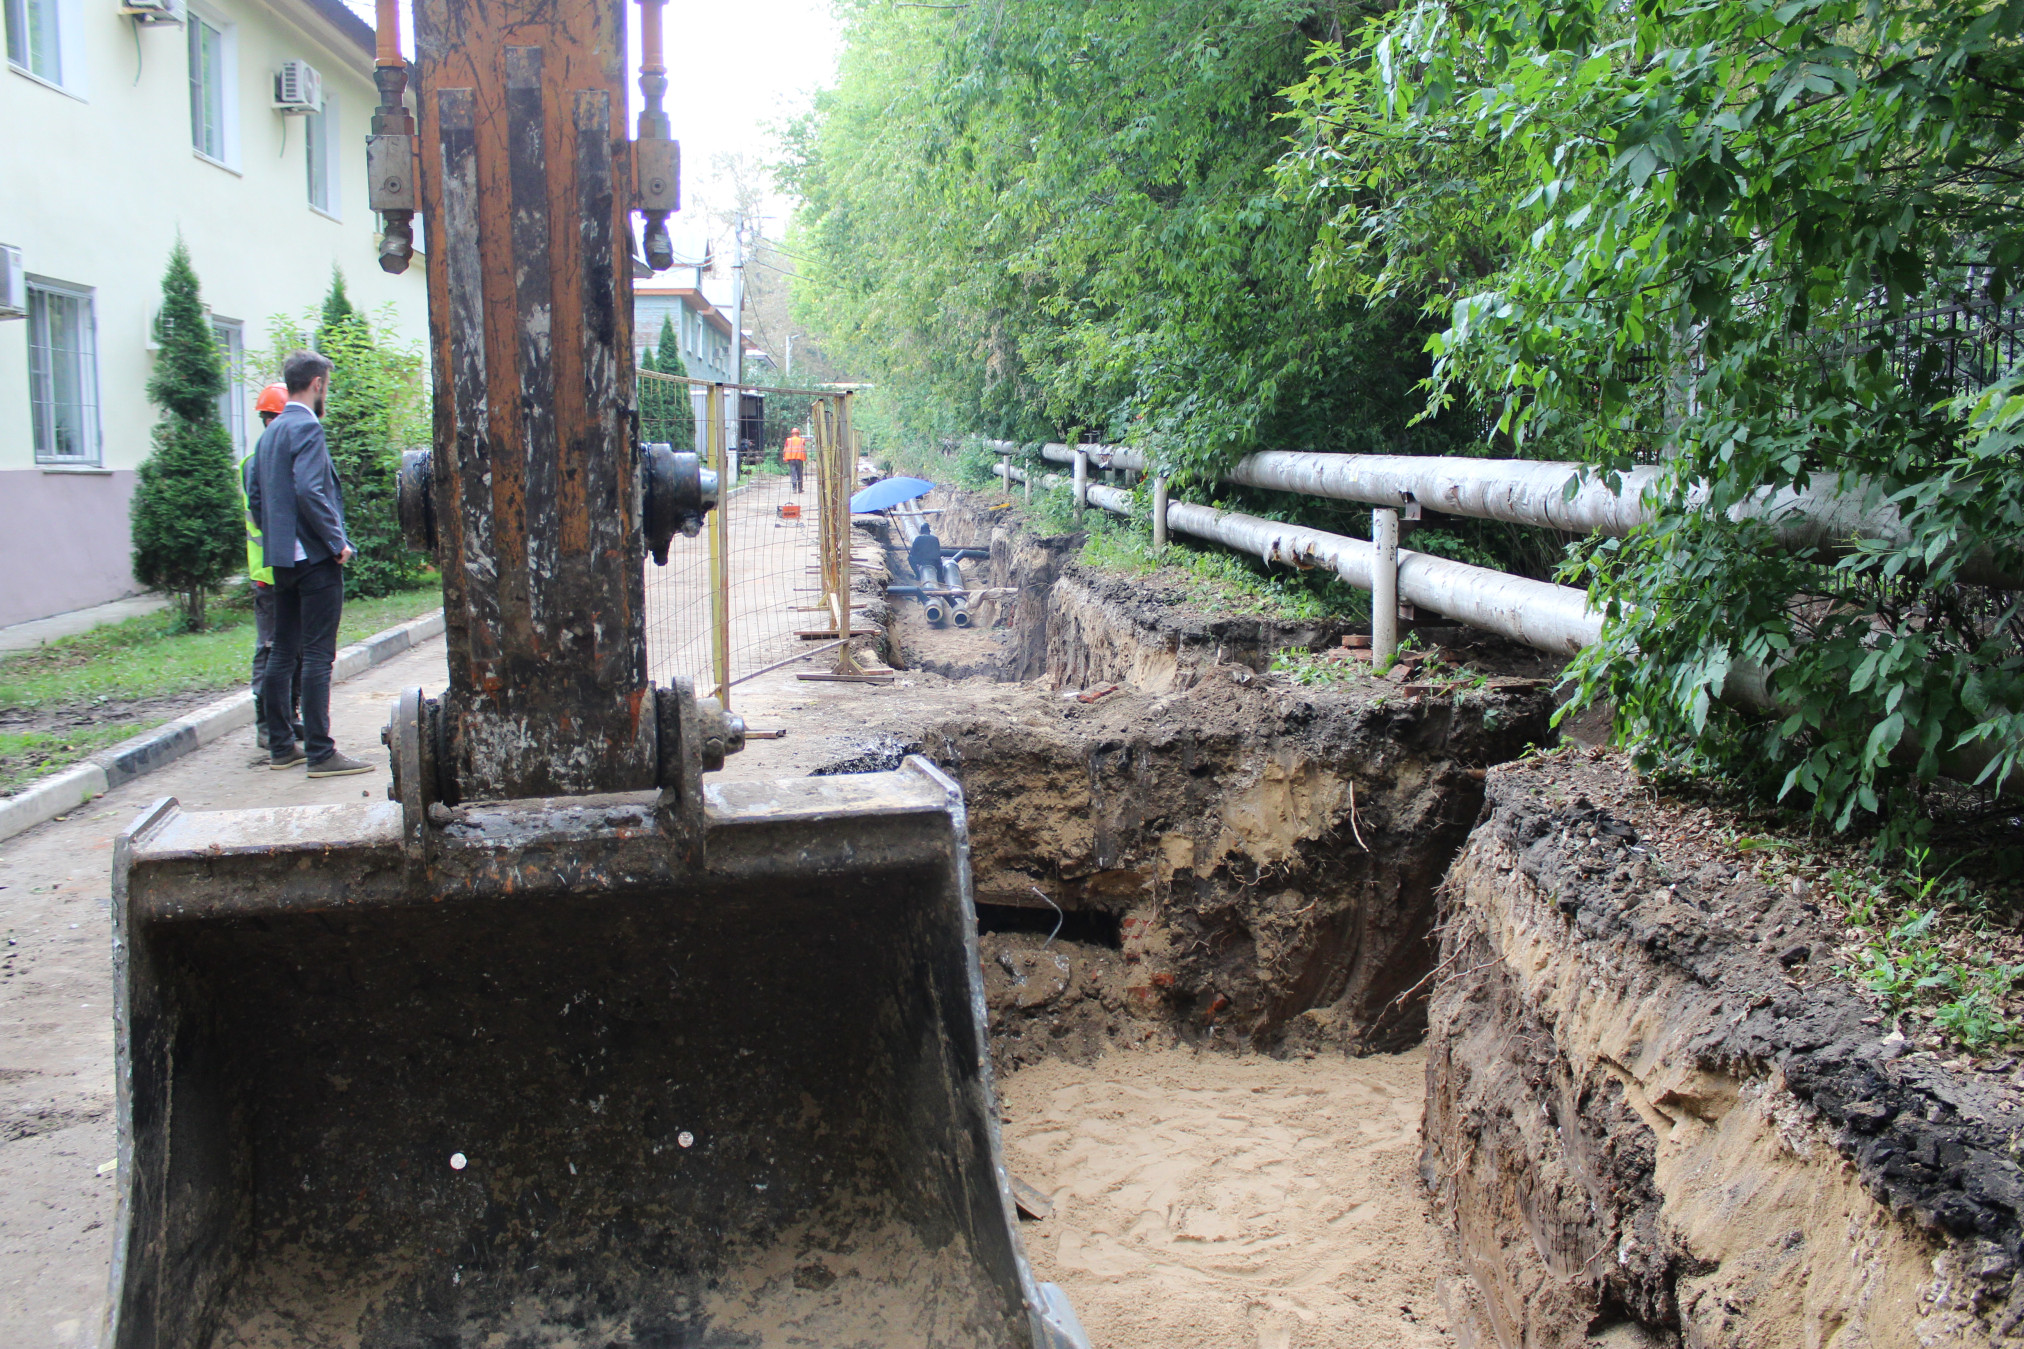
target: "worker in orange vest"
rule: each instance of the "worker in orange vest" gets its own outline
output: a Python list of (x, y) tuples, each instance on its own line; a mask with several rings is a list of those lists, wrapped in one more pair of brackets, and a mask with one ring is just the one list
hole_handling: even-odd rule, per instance
[(793, 492), (798, 494), (803, 491), (803, 475), (807, 457), (806, 444), (799, 427), (791, 429), (783, 445), (782, 458), (790, 473)]

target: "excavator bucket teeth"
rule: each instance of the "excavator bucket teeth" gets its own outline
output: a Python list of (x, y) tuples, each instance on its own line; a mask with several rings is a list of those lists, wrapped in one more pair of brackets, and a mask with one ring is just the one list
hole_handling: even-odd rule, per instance
[(912, 759), (897, 772), (707, 787), (702, 864), (656, 834), (651, 795), (464, 807), (442, 829), (425, 866), (404, 846), (398, 805), (199, 814), (160, 802), (122, 838), (116, 868), (121, 1209), (112, 1294), (115, 1344), (123, 1349), (248, 1346), (879, 1346), (1067, 1346), (1081, 1339), (1055, 1288), (1034, 1285), (1020, 1251), (989, 1081), (961, 795), (937, 769)]

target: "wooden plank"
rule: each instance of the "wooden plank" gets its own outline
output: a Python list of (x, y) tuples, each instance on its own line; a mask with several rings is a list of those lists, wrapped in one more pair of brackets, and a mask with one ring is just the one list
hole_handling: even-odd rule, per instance
[[(803, 640), (838, 639), (839, 634), (833, 629), (814, 631), (799, 631), (794, 635)], [(878, 629), (865, 629), (861, 630), (853, 629), (849, 635), (850, 637), (882, 635)]]

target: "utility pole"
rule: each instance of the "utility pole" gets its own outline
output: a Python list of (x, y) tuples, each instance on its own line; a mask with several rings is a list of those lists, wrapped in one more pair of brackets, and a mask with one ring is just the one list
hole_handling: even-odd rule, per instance
[[(746, 215), (742, 204), (734, 223), (733, 314), (733, 350), (731, 368), (734, 383), (733, 392), (721, 414), (725, 420), (724, 434), (727, 443), (739, 448), (741, 442), (737, 433), (743, 426), (744, 357), (743, 312), (745, 285), (745, 241)], [(742, 455), (734, 455), (740, 462), (742, 470)]]

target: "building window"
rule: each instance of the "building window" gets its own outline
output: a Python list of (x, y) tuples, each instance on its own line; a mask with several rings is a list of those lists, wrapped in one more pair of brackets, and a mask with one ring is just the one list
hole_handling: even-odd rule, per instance
[(100, 459), (95, 333), (92, 295), (89, 290), (33, 280), (28, 287), (29, 309), (28, 331), (31, 416), (36, 461), (55, 464), (96, 465)]
[(304, 117), (309, 204), (314, 208), (333, 217), (338, 216), (338, 187), (336, 141), (333, 133), (337, 125), (336, 100), (326, 94), (322, 110)]
[(220, 395), (218, 407), (220, 419), (226, 428), (237, 453), (243, 455), (246, 450), (246, 427), (245, 368), (243, 338), (243, 325), (240, 321), (214, 318), (212, 324), (226, 378), (226, 388)]
[(193, 13), (188, 16), (189, 70), (193, 147), (201, 154), (222, 164), (227, 162), (226, 122), (228, 77), (225, 32)]
[(52, 83), (61, 83), (60, 40), (56, 0), (5, 0), (5, 17), (8, 61), (14, 65)]
[(82, 68), (77, 55), (83, 49), (78, 34), (79, 14), (77, 0), (0, 0), (0, 26), (4, 26), (7, 62), (18, 71), (82, 97)]

